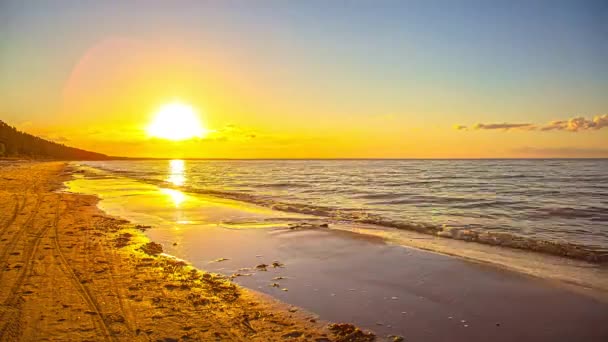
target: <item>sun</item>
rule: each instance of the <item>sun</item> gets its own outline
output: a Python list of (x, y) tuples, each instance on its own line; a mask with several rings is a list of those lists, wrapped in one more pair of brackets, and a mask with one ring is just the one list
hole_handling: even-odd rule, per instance
[(159, 138), (177, 141), (195, 138), (201, 138), (207, 135), (208, 131), (203, 125), (195, 109), (191, 106), (177, 102), (162, 105), (154, 116), (153, 120), (147, 127), (146, 131), (149, 136)]

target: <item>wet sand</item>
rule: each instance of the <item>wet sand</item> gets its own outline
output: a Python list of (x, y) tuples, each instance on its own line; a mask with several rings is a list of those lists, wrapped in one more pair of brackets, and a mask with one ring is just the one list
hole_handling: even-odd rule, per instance
[[(196, 253), (183, 253), (210, 260), (220, 256), (229, 259), (221, 262), (197, 263), (208, 269), (229, 274), (236, 272), (254, 274), (235, 278), (238, 283), (270, 294), (286, 302), (297, 305), (319, 314), (323, 319), (352, 321), (361, 326), (372, 329), (379, 335), (401, 335), (412, 341), (488, 341), (490, 337), (494, 341), (604, 341), (608, 334), (608, 328), (604, 323), (608, 318), (608, 304), (568, 291), (553, 283), (489, 266), (428, 252), (386, 244), (378, 239), (368, 239), (348, 233), (322, 229), (305, 231), (292, 231), (278, 230), (269, 234), (262, 231), (185, 233), (183, 239), (199, 247)], [(266, 273), (250, 267), (256, 263), (272, 264), (275, 259), (285, 266), (276, 268), (268, 267)], [(169, 253), (180, 254), (177, 248)], [(276, 282), (280, 287), (271, 287)]]
[[(553, 257), (535, 257), (519, 269), (536, 277), (477, 262), (388, 243), (386, 239), (379, 236), (352, 233), (353, 228), (330, 222), (330, 228), (320, 227), (323, 222), (307, 216), (288, 214), (228, 200), (183, 193), (125, 179), (101, 177), (92, 181), (78, 180), (70, 184), (76, 191), (92, 191), (103, 197), (100, 206), (110, 213), (155, 227), (145, 233), (154, 241), (160, 242), (168, 253), (190, 261), (199, 268), (234, 276), (235, 282), (316, 313), (323, 319), (334, 321), (350, 321), (375, 331), (379, 336), (400, 335), (411, 341), (486, 341), (490, 339), (498, 341), (605, 341), (608, 337), (608, 308), (605, 289), (605, 269), (596, 265)], [(477, 249), (473, 243), (466, 257), (482, 255), (481, 260), (488, 260), (489, 249)], [(510, 254), (518, 251), (496, 250), (500, 258), (496, 264), (507, 267)], [(454, 255), (466, 242), (458, 241), (443, 251)], [(290, 229), (303, 222), (314, 222), (312, 226)], [(372, 227), (360, 227), (359, 231), (368, 232)], [(557, 273), (551, 280), (539, 278)], [(581, 286), (588, 283), (596, 285), (592, 289)], [(584, 280), (576, 283), (577, 275)]]
[[(295, 311), (270, 298), (235, 285), (221, 276), (200, 271), (179, 260), (160, 253), (159, 245), (149, 242), (136, 227), (126, 221), (106, 216), (96, 207), (97, 197), (55, 192), (70, 175), (65, 173), (63, 163), (25, 163), (3, 164), (0, 169), (0, 341), (58, 340), (63, 341), (251, 341), (281, 341), (293, 339), (327, 341), (348, 339), (349, 326), (332, 326), (331, 333), (325, 324), (302, 310)], [(363, 340), (369, 340), (359, 331), (353, 332)]]

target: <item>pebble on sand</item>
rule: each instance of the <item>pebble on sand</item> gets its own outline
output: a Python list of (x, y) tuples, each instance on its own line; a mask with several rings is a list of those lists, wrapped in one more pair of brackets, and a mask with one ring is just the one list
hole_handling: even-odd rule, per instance
[(230, 259), (226, 258), (221, 257), (221, 258), (216, 259), (211, 262), (220, 262), (225, 261)]
[(260, 271), (267, 271), (267, 269), (268, 265), (264, 264), (260, 264), (256, 266), (256, 269)]

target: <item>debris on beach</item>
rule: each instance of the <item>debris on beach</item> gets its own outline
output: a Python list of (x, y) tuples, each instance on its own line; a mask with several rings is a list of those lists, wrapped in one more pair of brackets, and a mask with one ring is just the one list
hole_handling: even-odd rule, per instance
[(139, 224), (135, 226), (135, 228), (143, 232), (151, 228), (151, 226), (149, 225), (139, 225)]
[(115, 240), (115, 246), (119, 248), (120, 248), (124, 247), (128, 245), (133, 235), (127, 232), (128, 233), (123, 233), (118, 236)]
[(329, 228), (329, 224), (327, 223), (316, 224), (314, 223), (304, 222), (302, 223), (296, 223), (288, 224), (288, 229), (294, 230), (305, 229), (312, 229), (325, 228)]
[(278, 287), (276, 288), (280, 287), (280, 284), (276, 283), (272, 283), (268, 286), (274, 287)]
[(149, 255), (153, 255), (155, 256), (161, 254), (163, 251), (163, 246), (158, 243), (152, 242), (148, 242), (150, 243), (144, 244), (141, 248), (140, 246), (140, 250)]
[(288, 290), (289, 289), (285, 288), (280, 289), (285, 292), (288, 292)]
[(210, 263), (215, 262), (220, 262), (230, 260), (227, 258), (219, 257), (221, 258), (218, 258), (210, 262)]
[(283, 264), (278, 261), (274, 261), (272, 264), (273, 268), (282, 267), (285, 265)]
[(260, 264), (256, 266), (256, 269), (260, 271), (267, 271), (267, 269), (268, 265), (264, 264)]
[(364, 342), (370, 342), (375, 341), (376, 337), (373, 333), (369, 332), (363, 331), (352, 324), (348, 323), (336, 323), (328, 325), (328, 328), (334, 335), (336, 337), (336, 341), (341, 342), (351, 341)]
[(279, 281), (277, 280), (282, 280), (286, 278), (282, 276), (278, 276), (276, 277), (275, 277), (271, 280), (275, 280)]
[(236, 278), (237, 277), (246, 276), (250, 276), (253, 274), (249, 273), (237, 273), (239, 272), (232, 274), (229, 278), (232, 280)]
[(296, 330), (289, 332), (281, 336), (284, 338), (296, 338), (301, 337), (304, 333), (300, 331), (294, 331)]

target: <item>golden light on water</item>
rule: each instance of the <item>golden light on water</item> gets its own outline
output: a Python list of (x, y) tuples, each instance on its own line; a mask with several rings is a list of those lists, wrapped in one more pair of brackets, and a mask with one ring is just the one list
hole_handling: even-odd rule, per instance
[(163, 188), (159, 190), (164, 194), (168, 195), (170, 199), (176, 207), (178, 207), (185, 201), (186, 197), (181, 191), (173, 189), (169, 189)]
[(182, 160), (171, 160), (169, 163), (169, 175), (166, 181), (173, 184), (173, 185), (180, 186), (184, 184), (186, 179), (185, 174), (185, 162)]
[[(183, 185), (186, 179), (185, 174), (185, 164), (184, 160), (169, 160), (169, 172), (168, 177), (166, 181), (174, 185), (179, 186)], [(175, 189), (171, 189), (161, 188), (160, 191), (164, 194), (168, 195), (175, 206), (175, 207), (179, 207), (184, 201), (187, 197), (180, 191)]]
[(156, 112), (153, 120), (146, 129), (148, 136), (153, 137), (176, 141), (184, 140), (194, 138), (203, 138), (209, 132), (202, 123), (197, 112), (192, 106), (177, 102), (164, 105)]

